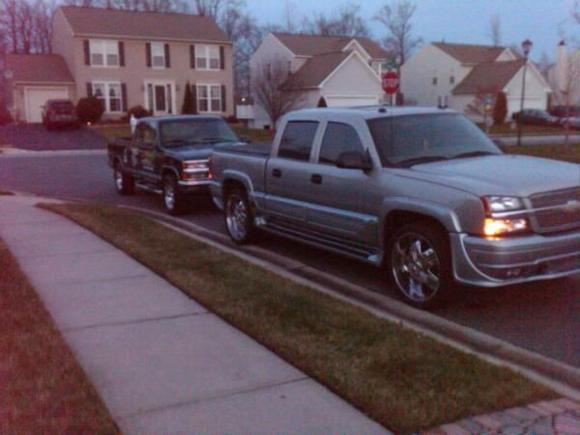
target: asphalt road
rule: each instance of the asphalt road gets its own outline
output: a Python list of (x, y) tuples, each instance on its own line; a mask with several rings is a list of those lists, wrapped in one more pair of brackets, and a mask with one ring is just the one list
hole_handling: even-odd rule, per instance
[[(462, 297), (450, 306), (436, 310), (435, 314), (568, 364), (580, 368), (580, 276), (562, 280), (488, 290), (466, 288)], [(4, 188), (47, 196), (69, 197), (110, 203), (135, 205), (162, 211), (160, 197), (141, 193), (131, 197), (119, 197), (113, 189), (111, 172), (104, 155), (78, 156), (30, 157), (0, 157), (0, 188)], [(262, 247), (298, 260), (311, 266), (339, 276), (378, 292), (384, 292), (396, 298), (396, 291), (386, 286), (382, 272), (370, 266), (276, 237), (268, 236), (259, 241)], [(206, 228), (224, 233), (223, 219), (209, 200), (196, 206), (184, 219)]]

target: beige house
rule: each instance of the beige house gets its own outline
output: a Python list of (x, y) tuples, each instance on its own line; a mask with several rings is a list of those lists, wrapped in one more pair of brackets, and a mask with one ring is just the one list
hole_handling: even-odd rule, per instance
[[(407, 104), (416, 104), (422, 106), (434, 106), (443, 105), (465, 113), (479, 122), (482, 115), (472, 110), (482, 95), (488, 94), (493, 97), (500, 91), (506, 94), (508, 106), (508, 120), (512, 113), (520, 110), (524, 63), (522, 58), (507, 47), (437, 42), (423, 45), (401, 68), (401, 88)], [(526, 76), (526, 90), (524, 108), (546, 109), (551, 88), (532, 62), (528, 62)]]
[[(384, 96), (381, 84), (382, 65), (387, 61), (388, 53), (372, 40), (362, 37), (325, 36), (274, 32), (268, 34), (250, 59), (250, 68), (251, 80), (255, 81), (265, 67), (277, 66), (284, 70), (286, 80), (282, 87), (300, 95), (295, 108), (315, 107), (322, 104), (329, 107), (371, 105), (381, 103)], [(248, 119), (250, 127), (272, 127), (270, 117), (261, 105), (259, 99), (253, 96), (254, 105), (240, 109), (248, 109), (243, 117), (238, 110), (238, 117)]]
[(233, 82), (232, 43), (211, 18), (186, 14), (127, 11), (85, 7), (63, 6), (55, 14), (53, 24), (53, 55), (8, 55), (6, 61), (12, 93), (11, 110), (16, 121), (40, 122), (42, 107), (46, 100), (54, 98), (69, 98), (76, 102), (80, 98), (91, 95), (101, 99), (105, 109), (105, 118), (112, 119), (122, 117), (130, 107), (140, 105), (158, 115), (177, 114), (181, 111), (187, 83), (191, 84), (197, 113), (215, 113), (228, 116), (233, 114)]

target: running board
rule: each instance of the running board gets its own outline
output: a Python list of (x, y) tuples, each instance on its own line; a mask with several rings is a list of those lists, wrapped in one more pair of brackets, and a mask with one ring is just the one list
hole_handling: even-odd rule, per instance
[(259, 227), (262, 229), (301, 242), (345, 255), (370, 263), (377, 265), (380, 261), (380, 255), (376, 250), (353, 243), (345, 242), (323, 236), (294, 229), (268, 221), (267, 224)]
[(136, 188), (137, 188), (140, 190), (152, 193), (158, 194), (162, 194), (163, 192), (161, 189), (144, 184), (140, 183), (135, 183)]

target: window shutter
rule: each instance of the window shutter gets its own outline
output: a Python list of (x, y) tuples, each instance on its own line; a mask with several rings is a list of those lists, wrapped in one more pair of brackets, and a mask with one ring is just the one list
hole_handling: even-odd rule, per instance
[(151, 67), (152, 66), (151, 57), (151, 45), (148, 41), (148, 43), (146, 43), (146, 65), (147, 67)]
[(194, 69), (196, 68), (195, 61), (196, 63), (195, 54), (195, 45), (191, 45), (190, 48), (190, 66), (193, 70)]
[(165, 44), (164, 46), (165, 54), (165, 63), (166, 68), (170, 68), (171, 63), (170, 62), (170, 51), (169, 44)]
[(124, 83), (121, 84), (122, 103), (122, 111), (126, 111), (128, 110), (127, 103), (127, 93), (126, 84)]
[(86, 85), (87, 93), (87, 97), (92, 97), (93, 95), (92, 88), (92, 84), (91, 82), (87, 82)]
[(225, 51), (224, 46), (220, 46), (220, 69), (223, 70), (225, 69)]
[(226, 87), (225, 85), (221, 85), (221, 106), (222, 112), (226, 112), (227, 107), (226, 102)]
[(84, 51), (84, 55), (85, 65), (89, 65), (91, 64), (90, 59), (90, 49), (89, 40), (85, 40), (83, 41)]
[(192, 99), (193, 101), (192, 106), (193, 110), (193, 114), (197, 114), (198, 113), (197, 102), (197, 87), (195, 83), (192, 86)]
[(124, 46), (124, 42), (120, 41), (118, 43), (119, 59), (119, 63), (121, 67), (124, 67), (125, 65), (125, 57)]

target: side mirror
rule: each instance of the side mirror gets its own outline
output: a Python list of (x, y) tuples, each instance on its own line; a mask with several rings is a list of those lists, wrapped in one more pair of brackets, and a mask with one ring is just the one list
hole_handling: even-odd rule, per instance
[(366, 172), (372, 170), (373, 166), (368, 155), (369, 154), (353, 151), (346, 152), (342, 153), (338, 156), (336, 167), (347, 169), (358, 169)]

